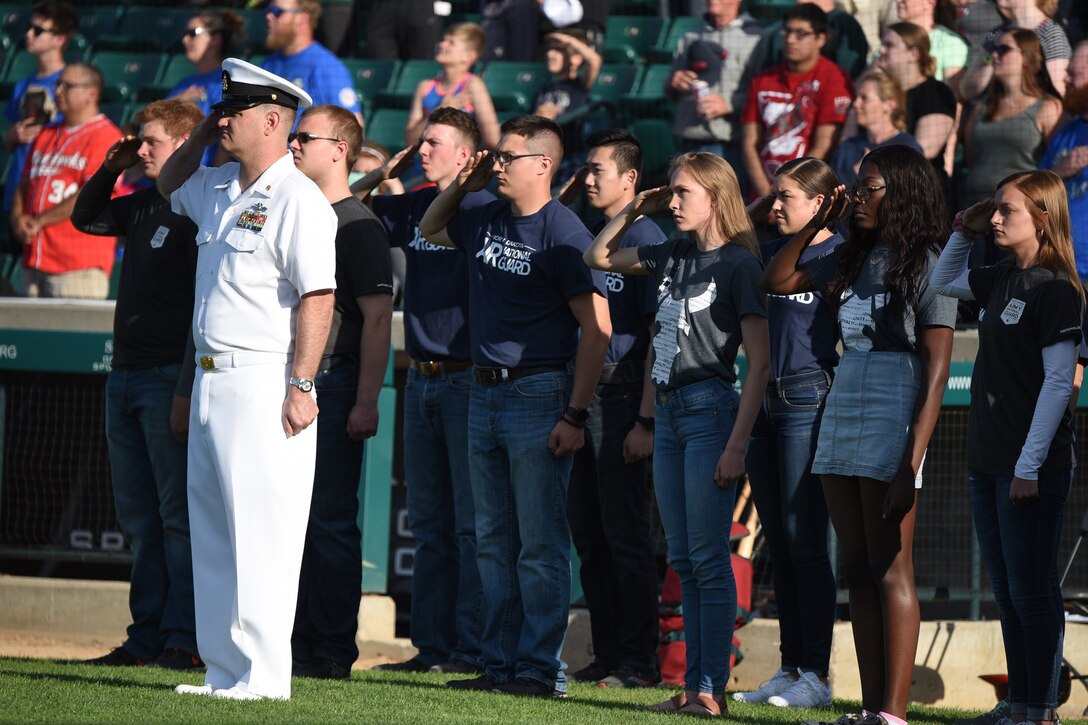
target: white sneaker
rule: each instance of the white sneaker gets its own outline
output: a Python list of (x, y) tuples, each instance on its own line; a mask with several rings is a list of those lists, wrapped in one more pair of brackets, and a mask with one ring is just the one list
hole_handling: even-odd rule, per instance
[(770, 697), (779, 695), (789, 689), (797, 680), (789, 673), (780, 668), (771, 679), (761, 684), (756, 690), (748, 692), (738, 692), (733, 694), (733, 699), (738, 702), (757, 703), (767, 702)]
[(194, 685), (182, 684), (175, 687), (174, 692), (178, 694), (187, 695), (195, 695), (210, 696), (214, 694), (214, 689), (209, 685)]
[(779, 707), (816, 707), (830, 705), (831, 701), (831, 689), (829, 685), (823, 683), (814, 673), (799, 670), (799, 677), (786, 691), (768, 698), (767, 703)]
[(212, 693), (212, 697), (222, 699), (227, 699), (245, 701), (252, 701), (263, 700), (265, 697), (248, 691), (236, 686), (229, 688), (216, 690)]

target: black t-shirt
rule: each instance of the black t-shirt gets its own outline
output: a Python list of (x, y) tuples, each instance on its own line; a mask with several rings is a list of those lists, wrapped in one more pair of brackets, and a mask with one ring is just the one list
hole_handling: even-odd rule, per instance
[(951, 89), (945, 84), (932, 78), (928, 78), (922, 83), (906, 92), (906, 121), (908, 133), (917, 138), (916, 129), (918, 120), (930, 114), (940, 114), (955, 118), (956, 112), (956, 99)]
[[(589, 101), (589, 93), (579, 78), (555, 80), (542, 87), (537, 93), (533, 101), (533, 109), (539, 108), (542, 104), (553, 104), (558, 108), (560, 116), (578, 109)], [(584, 146), (582, 128), (584, 121), (579, 120), (562, 125), (564, 144), (564, 159), (572, 159), (582, 153)]]
[[(1080, 340), (1082, 319), (1075, 287), (1067, 280), (1040, 266), (1020, 270), (1011, 261), (971, 270), (968, 278), (972, 292), (984, 309), (979, 325), (979, 349), (974, 368), (971, 387), (972, 400), (969, 417), (968, 466), (970, 470), (1001, 476), (1012, 475), (1028, 433), (1044, 377), (1041, 349), (1064, 339)], [(1040, 476), (1061, 472), (1075, 465), (1074, 436), (1071, 414), (1066, 410), (1053, 439), (1046, 459), (1039, 471)]]
[(363, 317), (357, 301), (358, 297), (374, 294), (392, 294), (393, 290), (388, 240), (385, 228), (375, 215), (353, 195), (332, 205), (338, 220), (336, 240), (335, 304), (331, 328), (323, 355), (359, 355)]
[(122, 370), (135, 370), (180, 363), (183, 359), (187, 339), (190, 335), (194, 308), (194, 285), (197, 251), (195, 242), (196, 226), (189, 218), (173, 213), (168, 202), (153, 186), (111, 201), (110, 194), (118, 176), (101, 168), (81, 190), (71, 221), (79, 228), (93, 234), (126, 237), (114, 320), (113, 367)]
[(767, 318), (767, 296), (757, 288), (763, 270), (760, 262), (746, 247), (731, 243), (703, 252), (688, 238), (678, 238), (661, 244), (639, 247), (639, 260), (658, 283), (658, 301), (653, 342), (655, 358), (651, 376), (659, 390), (670, 390), (717, 377), (731, 384), (737, 380), (734, 365), (741, 340), (741, 318), (747, 314)]

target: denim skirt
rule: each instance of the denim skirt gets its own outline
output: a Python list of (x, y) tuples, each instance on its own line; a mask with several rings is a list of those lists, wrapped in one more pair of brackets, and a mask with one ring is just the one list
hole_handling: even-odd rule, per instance
[(827, 400), (819, 432), (817, 448), (812, 468), (812, 473), (867, 477), (889, 483), (897, 472), (905, 451), (916, 398), (921, 384), (921, 360), (916, 354), (902, 352), (867, 352), (849, 351), (844, 354)]

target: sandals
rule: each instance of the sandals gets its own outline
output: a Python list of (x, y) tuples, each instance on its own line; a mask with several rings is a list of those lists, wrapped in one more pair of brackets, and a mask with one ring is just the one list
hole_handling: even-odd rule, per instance
[(728, 716), (728, 711), (726, 704), (717, 702), (711, 695), (700, 693), (696, 698), (689, 700), (686, 692), (682, 692), (667, 700), (647, 708), (652, 711), (680, 713), (702, 717), (713, 717)]
[(663, 702), (653, 705), (647, 707), (647, 710), (659, 712), (678, 712), (688, 704), (685, 692), (682, 692)]

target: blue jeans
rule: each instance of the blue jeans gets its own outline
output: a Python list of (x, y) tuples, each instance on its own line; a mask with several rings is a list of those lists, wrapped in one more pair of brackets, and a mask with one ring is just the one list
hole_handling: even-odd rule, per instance
[(1058, 673), (1061, 665), (1064, 633), (1064, 610), (1058, 575), (1057, 554), (1065, 506), (1072, 481), (1072, 469), (1039, 478), (1039, 498), (1034, 502), (1014, 507), (1009, 500), (1011, 477), (969, 472), (969, 487), (973, 518), (981, 552), (998, 608), (1008, 667), (1010, 704), (1019, 712), (1025, 704), (1028, 720), (1050, 719), (1045, 710), (1057, 706)]
[(836, 584), (828, 553), (828, 513), (819, 477), (811, 473), (824, 401), (829, 391), (830, 374), (820, 370), (771, 381), (750, 439), (746, 461), (751, 488), (772, 560), (773, 578), (780, 628), (782, 668), (797, 668), (827, 676), (835, 615)]
[(408, 521), (415, 543), (412, 585), (411, 637), (420, 661), (429, 666), (460, 659), (478, 667), (483, 666), (480, 651), (480, 613), (482, 593), (476, 559), (475, 517), (469, 471), (468, 440), (469, 393), (472, 381), (471, 369), (427, 376), (409, 369), (404, 395), (404, 439)]
[(658, 592), (655, 557), (650, 534), (650, 494), (647, 460), (626, 464), (623, 459), (624, 438), (636, 423), (642, 392), (642, 379), (635, 371), (627, 382), (597, 385), (587, 422), (585, 447), (575, 455), (571, 474), (567, 512), (574, 543), (581, 562), (580, 577), (590, 615), (595, 661), (609, 668), (628, 667), (646, 675), (658, 672)]
[(177, 647), (197, 655), (193, 590), (192, 560), (187, 497), (187, 446), (174, 439), (170, 429), (170, 417), (180, 364), (137, 370), (112, 370), (106, 383), (106, 428), (115, 505), (119, 522), (131, 543), (133, 557), (129, 603), (133, 622), (128, 628), (124, 647), (134, 656), (150, 661), (166, 647)]
[(349, 669), (358, 657), (356, 638), (361, 592), (361, 535), (357, 523), (359, 508), (358, 492), (365, 442), (351, 440), (347, 433), (348, 416), (356, 401), (358, 371), (355, 365), (347, 364), (317, 373), (314, 379), (319, 410), (317, 421), (317, 449), (313, 492), (303, 554), (292, 640), (292, 655), (295, 662), (306, 663), (318, 659), (329, 660)]
[(476, 518), (477, 560), (484, 594), (482, 648), (486, 677), (500, 684), (520, 677), (536, 680), (564, 692), (568, 683), (560, 655), (567, 626), (571, 585), (570, 536), (566, 516), (568, 484), (573, 457), (555, 458), (548, 448), (548, 437), (568, 404), (571, 376), (564, 371), (538, 374), (490, 387), (475, 382), (472, 387), (469, 411), (469, 457)]
[(667, 542), (669, 560), (681, 583), (687, 666), (684, 690), (719, 695), (725, 692), (736, 612), (736, 590), (728, 545), (728, 535), (737, 487), (720, 488), (714, 481), (714, 471), (734, 425), (740, 397), (726, 381), (716, 378), (657, 393), (655, 445), (653, 465), (655, 491)]

